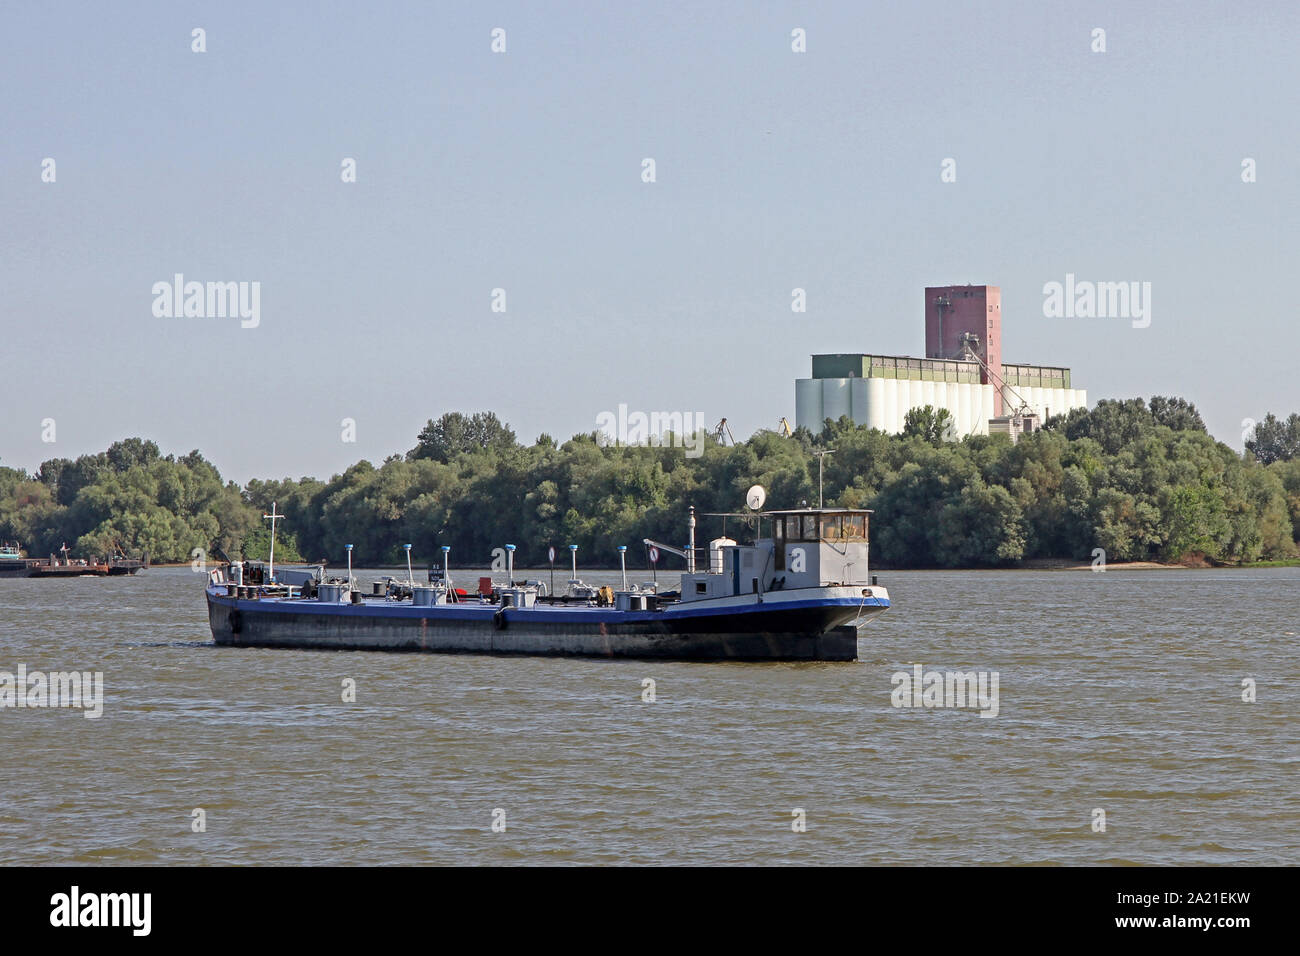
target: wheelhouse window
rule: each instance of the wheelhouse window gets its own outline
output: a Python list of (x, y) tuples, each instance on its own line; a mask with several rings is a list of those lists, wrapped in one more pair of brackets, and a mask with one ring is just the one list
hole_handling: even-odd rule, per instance
[(868, 514), (836, 514), (814, 513), (773, 516), (773, 538), (779, 550), (782, 545), (799, 541), (812, 542), (821, 541), (865, 541), (868, 535)]

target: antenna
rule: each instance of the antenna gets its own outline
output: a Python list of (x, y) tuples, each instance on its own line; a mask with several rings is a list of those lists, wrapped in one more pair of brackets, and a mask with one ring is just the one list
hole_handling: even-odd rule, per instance
[(835, 453), (835, 449), (825, 449), (812, 452), (818, 458), (819, 466), (819, 509), (823, 507), (823, 474), (824, 456)]

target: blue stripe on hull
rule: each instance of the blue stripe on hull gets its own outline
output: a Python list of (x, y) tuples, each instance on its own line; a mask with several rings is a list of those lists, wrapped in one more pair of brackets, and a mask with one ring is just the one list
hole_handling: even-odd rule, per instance
[[(737, 618), (774, 611), (837, 608), (853, 611), (875, 609), (882, 611), (891, 607), (888, 600), (872, 599), (823, 599), (761, 603), (751, 605), (691, 608), (678, 605), (666, 611), (622, 611), (606, 607), (569, 607), (540, 605), (534, 609), (507, 607), (506, 612), (510, 619), (521, 623), (606, 624), (633, 624), (721, 616)], [(257, 600), (237, 599), (210, 595), (210, 599), (225, 606), (261, 613), (319, 614), (347, 618), (435, 618), (442, 620), (469, 622), (489, 622), (501, 605), (472, 602), (424, 607), (388, 602), (368, 602), (359, 605), (308, 601)]]

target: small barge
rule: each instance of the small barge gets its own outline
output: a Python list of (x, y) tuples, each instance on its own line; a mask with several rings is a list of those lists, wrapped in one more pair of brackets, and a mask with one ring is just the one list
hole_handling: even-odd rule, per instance
[(513, 573), (513, 545), (507, 581), (481, 579), (477, 594), (454, 587), (446, 561), (430, 570), (428, 583), (416, 583), (408, 563), (406, 582), (390, 578), (361, 589), (351, 573), (351, 548), (347, 576), (329, 577), (324, 567), (284, 569), (237, 561), (212, 571), (205, 593), (214, 643), (224, 646), (709, 660), (856, 660), (859, 629), (890, 607), (889, 592), (868, 575), (868, 510), (825, 508), (756, 513), (758, 534), (749, 546), (726, 537), (713, 538), (706, 550), (695, 548), (696, 516), (691, 508), (689, 544), (680, 549), (647, 540), (645, 546), (677, 555), (687, 563), (677, 590), (662, 591), (654, 584), (628, 586), (624, 570), (622, 588), (588, 586), (574, 574), (565, 594), (550, 594), (544, 582), (516, 582)]
[(66, 545), (61, 551), (64, 557), (32, 558), (24, 556), (16, 545), (2, 545), (0, 549), (0, 576), (9, 577), (71, 578), (88, 576), (97, 577), (131, 575), (148, 566), (148, 555), (141, 559), (129, 559), (122, 553), (116, 553), (108, 559), (81, 559), (68, 557)]

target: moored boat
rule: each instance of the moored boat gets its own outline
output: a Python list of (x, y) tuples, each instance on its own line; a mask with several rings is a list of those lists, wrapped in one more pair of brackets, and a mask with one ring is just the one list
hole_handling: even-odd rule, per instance
[(358, 586), (350, 567), (346, 576), (329, 577), (323, 567), (287, 569), (235, 561), (211, 572), (206, 594), (211, 632), (217, 645), (298, 648), (710, 660), (856, 660), (859, 628), (890, 607), (889, 593), (868, 574), (869, 511), (833, 507), (756, 513), (758, 534), (748, 546), (725, 537), (714, 538), (706, 549), (695, 549), (695, 512), (691, 508), (689, 544), (680, 549), (646, 540), (646, 545), (681, 556), (687, 564), (677, 591), (661, 591), (653, 584), (627, 586), (597, 588), (582, 584), (575, 571), (566, 594), (550, 594), (544, 582), (516, 582), (511, 561), (506, 580), (470, 594), (454, 586), (445, 558), (426, 583), (416, 583), (409, 564), (406, 581), (390, 578), (366, 590)]
[(60, 562), (56, 560), (34, 563), (29, 567), (28, 576), (46, 578), (63, 578), (89, 576), (94, 577), (109, 576), (109, 565), (103, 562), (80, 559), (73, 560)]
[(97, 577), (131, 575), (150, 565), (147, 553), (142, 559), (130, 559), (119, 549), (108, 559), (83, 559), (69, 557), (67, 545), (60, 548), (61, 558), (52, 554), (47, 558), (35, 558), (25, 557), (16, 545), (0, 545), (0, 576), (14, 577), (65, 578), (92, 576)]
[(16, 545), (3, 543), (0, 547), (0, 576), (28, 576), (29, 560), (22, 554), (21, 549)]

